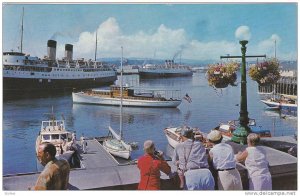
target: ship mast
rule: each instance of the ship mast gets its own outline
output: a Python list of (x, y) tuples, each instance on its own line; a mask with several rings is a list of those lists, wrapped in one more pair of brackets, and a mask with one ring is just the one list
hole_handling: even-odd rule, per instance
[(120, 83), (120, 92), (121, 96), (120, 103), (120, 136), (122, 139), (123, 133), (122, 134), (123, 123), (122, 117), (123, 113), (123, 46), (121, 46), (121, 64), (120, 69), (121, 67)]
[(275, 60), (276, 58), (276, 39), (274, 40), (275, 44), (275, 51), (274, 49), (275, 56)]
[(24, 11), (24, 6), (23, 8), (22, 17), (21, 30), (21, 38), (20, 51), (22, 54), (23, 44), (23, 25)]
[(97, 53), (97, 30), (96, 33), (96, 39), (95, 52), (95, 61), (96, 63)]

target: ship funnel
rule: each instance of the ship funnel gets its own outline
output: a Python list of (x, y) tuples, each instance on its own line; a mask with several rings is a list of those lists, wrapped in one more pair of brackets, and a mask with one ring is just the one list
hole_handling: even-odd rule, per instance
[(73, 45), (69, 44), (65, 44), (65, 59), (69, 61), (72, 61), (73, 55)]
[(54, 40), (48, 40), (47, 44), (48, 48), (47, 47), (48, 56), (50, 60), (56, 60), (56, 48), (57, 42)]

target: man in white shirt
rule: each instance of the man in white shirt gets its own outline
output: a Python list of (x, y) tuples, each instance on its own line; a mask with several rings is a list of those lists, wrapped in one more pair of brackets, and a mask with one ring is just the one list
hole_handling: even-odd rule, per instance
[(236, 163), (234, 153), (232, 148), (229, 144), (223, 143), (221, 143), (223, 137), (222, 136), (219, 130), (213, 130), (208, 134), (207, 138), (208, 138), (210, 142), (214, 144), (214, 147), (210, 150), (209, 155), (209, 160), (212, 161), (214, 169), (218, 171), (218, 189), (221, 190), (243, 190), (240, 174), (236, 168)]

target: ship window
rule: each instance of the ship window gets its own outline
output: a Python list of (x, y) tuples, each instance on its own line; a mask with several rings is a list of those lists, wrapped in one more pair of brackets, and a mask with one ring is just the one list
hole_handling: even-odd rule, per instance
[(7, 59), (5, 59), (5, 62), (7, 62)]
[(57, 139), (59, 139), (59, 134), (52, 134), (52, 140)]
[(17, 59), (16, 62), (19, 62)]

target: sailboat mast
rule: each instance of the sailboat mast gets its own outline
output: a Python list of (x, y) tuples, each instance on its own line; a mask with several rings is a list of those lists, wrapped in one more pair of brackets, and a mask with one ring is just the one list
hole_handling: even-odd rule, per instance
[(24, 11), (24, 6), (23, 8), (22, 17), (21, 30), (21, 40), (20, 47), (20, 51), (22, 54), (23, 46), (23, 25)]
[(121, 68), (120, 83), (120, 92), (121, 96), (120, 105), (120, 136), (122, 139), (122, 126), (123, 128), (122, 123), (123, 107), (122, 108), (123, 102), (123, 46), (121, 46), (121, 65), (120, 70)]
[(276, 58), (276, 39), (275, 42), (275, 52), (274, 50), (275, 56), (275, 60)]
[(96, 63), (97, 53), (97, 30), (96, 33), (96, 39), (95, 52), (95, 61)]

